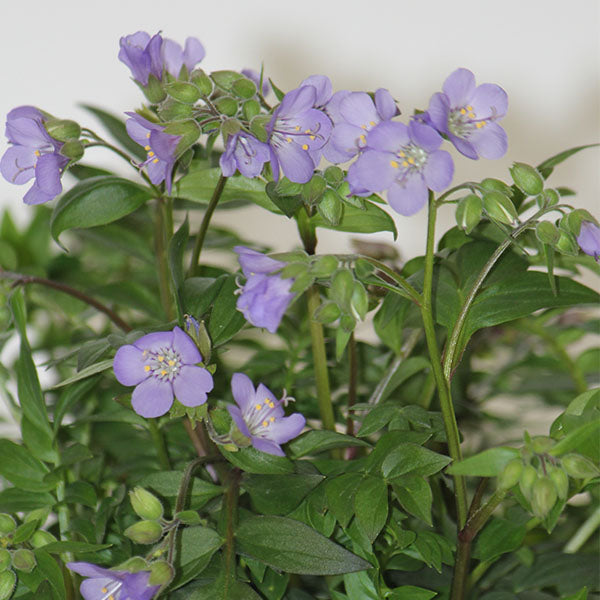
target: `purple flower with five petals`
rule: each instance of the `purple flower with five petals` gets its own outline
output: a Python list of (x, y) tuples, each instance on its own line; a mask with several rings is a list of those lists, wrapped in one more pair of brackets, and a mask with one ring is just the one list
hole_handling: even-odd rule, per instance
[(594, 223), (589, 221), (582, 221), (580, 231), (577, 237), (577, 241), (582, 251), (586, 254), (593, 257), (598, 263), (600, 260), (600, 227)]
[(164, 132), (165, 127), (150, 121), (133, 112), (125, 112), (131, 118), (126, 121), (127, 133), (135, 142), (144, 147), (147, 153), (147, 159), (138, 166), (146, 169), (150, 180), (154, 185), (166, 180), (167, 191), (171, 194), (172, 182), (172, 171), (176, 156), (176, 149), (181, 136), (172, 135)]
[(287, 418), (281, 405), (286, 403), (287, 398), (277, 400), (271, 391), (261, 383), (256, 390), (249, 377), (241, 373), (235, 373), (232, 378), (231, 385), (234, 399), (238, 406), (228, 406), (229, 413), (236, 425), (243, 434), (250, 438), (252, 444), (256, 449), (274, 455), (285, 456), (280, 445), (298, 436), (305, 425), (305, 417), (299, 413), (294, 413)]
[(139, 31), (135, 33), (121, 38), (120, 43), (119, 59), (130, 68), (134, 79), (143, 86), (148, 86), (150, 74), (161, 82), (164, 69), (174, 77), (178, 77), (184, 64), (189, 72), (205, 57), (205, 51), (200, 41), (192, 37), (187, 38), (184, 49), (174, 40), (165, 39), (158, 33), (151, 37), (147, 32)]
[(241, 291), (236, 307), (253, 326), (265, 328), (272, 333), (276, 332), (283, 316), (294, 296), (290, 289), (293, 284), (293, 279), (283, 278), (273, 272), (283, 268), (285, 264), (244, 246), (235, 246), (234, 250), (239, 256), (239, 261), (247, 280)]
[(264, 163), (268, 161), (270, 157), (270, 153), (269, 146), (265, 143), (261, 142), (254, 137), (244, 132), (239, 132), (229, 136), (227, 140), (225, 151), (221, 156), (219, 163), (224, 176), (229, 177), (233, 175), (237, 168), (244, 177), (252, 178), (258, 176), (262, 171)]
[(467, 69), (459, 68), (447, 77), (443, 85), (443, 93), (437, 93), (432, 96), (427, 113), (427, 121), (441, 133), (446, 135), (460, 153), (472, 159), (484, 158), (495, 159), (503, 156), (507, 149), (507, 136), (503, 128), (497, 122), (507, 113), (508, 101), (506, 92), (499, 85), (487, 83), (476, 86), (474, 74)]
[(363, 194), (387, 190), (387, 200), (391, 207), (402, 215), (408, 216), (417, 213), (428, 200), (428, 188), (438, 192), (444, 190), (451, 182), (454, 169), (453, 161), (449, 153), (438, 149), (442, 142), (441, 137), (432, 127), (413, 121), (407, 126), (401, 123), (388, 121), (379, 124), (369, 134), (369, 144), (367, 148), (350, 168), (347, 177), (352, 193)]
[(190, 337), (180, 328), (176, 326), (171, 332), (158, 332), (145, 335), (132, 344), (120, 347), (115, 356), (113, 366), (115, 376), (120, 383), (126, 386), (136, 386), (132, 395), (132, 406), (136, 413), (147, 418), (160, 417), (172, 407), (174, 395), (180, 403), (188, 407), (198, 406), (206, 402), (207, 395), (213, 388), (213, 379), (209, 371), (196, 365), (203, 360), (200, 352)]
[(274, 111), (272, 118), (265, 128), (269, 136), (268, 143), (270, 147), (271, 163), (274, 178), (278, 181), (280, 168), (286, 177), (295, 183), (305, 183), (310, 180), (321, 156), (321, 150), (329, 138), (332, 126), (329, 117), (323, 112), (314, 108), (317, 97), (317, 89), (312, 85), (305, 85), (289, 92), (285, 95), (280, 104)]
[(71, 570), (87, 578), (80, 586), (80, 591), (84, 600), (150, 600), (159, 591), (160, 585), (149, 585), (150, 571), (141, 571), (134, 573), (107, 569), (87, 562), (69, 562), (66, 566)]
[(63, 144), (51, 138), (44, 127), (44, 123), (47, 119), (37, 108), (30, 106), (20, 106), (10, 111), (7, 116), (6, 129), (6, 135), (11, 145), (0, 160), (0, 172), (6, 180), (17, 185), (21, 185), (35, 178), (34, 184), (25, 195), (23, 199), (26, 204), (40, 204), (51, 200), (62, 192), (61, 175), (70, 160), (59, 153)]

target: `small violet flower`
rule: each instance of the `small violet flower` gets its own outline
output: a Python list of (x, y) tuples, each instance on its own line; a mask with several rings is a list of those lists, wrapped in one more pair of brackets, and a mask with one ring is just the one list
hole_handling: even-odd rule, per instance
[(237, 168), (244, 177), (252, 178), (258, 176), (262, 171), (264, 163), (268, 161), (270, 157), (270, 153), (269, 146), (265, 143), (261, 142), (254, 137), (244, 132), (239, 132), (229, 136), (226, 145), (225, 151), (221, 156), (219, 163), (224, 176), (229, 177), (233, 175)]
[(328, 141), (332, 126), (330, 119), (323, 111), (314, 108), (317, 98), (317, 89), (312, 85), (305, 85), (289, 92), (283, 98), (266, 127), (270, 149), (271, 164), (274, 177), (277, 181), (281, 169), (286, 177), (295, 183), (305, 183), (310, 180), (321, 156), (321, 150)]
[(115, 356), (113, 366), (115, 376), (120, 383), (126, 386), (136, 386), (132, 395), (132, 406), (136, 413), (147, 418), (160, 417), (172, 407), (174, 395), (180, 403), (188, 407), (198, 406), (206, 402), (207, 395), (213, 388), (213, 379), (209, 371), (196, 365), (203, 360), (200, 352), (190, 337), (180, 328), (176, 326), (171, 332), (158, 332), (145, 335), (132, 344), (120, 347)]
[(172, 171), (175, 160), (176, 148), (181, 136), (172, 135), (164, 132), (164, 126), (152, 122), (133, 112), (125, 112), (131, 118), (126, 121), (127, 133), (135, 142), (144, 147), (147, 153), (147, 159), (138, 166), (146, 169), (150, 180), (154, 185), (166, 180), (167, 191), (171, 194), (172, 182)]
[(160, 585), (149, 586), (150, 571), (140, 571), (135, 573), (107, 569), (87, 562), (69, 562), (66, 566), (71, 570), (87, 578), (80, 586), (80, 591), (84, 600), (150, 600), (159, 591)]
[(600, 262), (600, 228), (595, 223), (588, 221), (582, 221), (579, 235), (577, 237), (577, 241), (582, 251), (586, 254), (593, 257), (598, 262)]
[(391, 207), (400, 214), (407, 216), (417, 213), (428, 200), (428, 188), (438, 192), (444, 190), (452, 180), (454, 166), (450, 153), (438, 149), (442, 142), (441, 136), (432, 128), (424, 124), (413, 121), (407, 126), (397, 122), (388, 121), (380, 123), (369, 134), (368, 146), (350, 168), (347, 177), (352, 193), (364, 195), (368, 193), (387, 190), (387, 200)]
[(285, 263), (272, 259), (259, 252), (243, 246), (237, 246), (233, 249), (239, 256), (239, 261), (243, 272), (247, 279), (246, 283), (241, 290), (236, 307), (253, 326), (266, 328), (270, 333), (275, 333), (287, 308), (294, 297), (290, 290), (294, 279), (285, 279), (276, 274), (271, 273), (284, 267)]
[(23, 199), (26, 204), (39, 204), (50, 201), (62, 192), (61, 175), (70, 160), (59, 153), (63, 144), (51, 138), (44, 126), (44, 122), (48, 119), (37, 108), (30, 106), (20, 106), (10, 111), (7, 116), (6, 129), (6, 136), (11, 144), (0, 160), (0, 172), (6, 180), (19, 186), (35, 178), (34, 183), (25, 195)]
[(144, 87), (148, 85), (150, 74), (160, 81), (165, 70), (174, 77), (178, 77), (184, 64), (189, 72), (204, 58), (205, 54), (204, 48), (198, 39), (188, 36), (184, 49), (174, 40), (165, 39), (158, 33), (151, 37), (147, 32), (139, 31), (135, 33), (121, 38), (118, 58), (131, 69), (133, 78)]
[(503, 128), (497, 122), (507, 113), (508, 101), (506, 92), (498, 85), (487, 83), (477, 86), (472, 72), (463, 68), (459, 68), (447, 77), (443, 85), (443, 93), (437, 93), (432, 96), (425, 119), (428, 123), (447, 136), (459, 152), (471, 159), (485, 158), (494, 159), (502, 157), (507, 151), (507, 136)]
[(256, 390), (249, 377), (241, 373), (235, 373), (232, 378), (231, 385), (234, 399), (238, 406), (228, 406), (229, 413), (236, 425), (243, 434), (250, 438), (252, 444), (256, 449), (274, 455), (285, 456), (280, 445), (298, 436), (305, 425), (305, 417), (298, 412), (286, 417), (281, 404), (286, 404), (287, 398), (277, 400), (269, 389), (261, 383)]

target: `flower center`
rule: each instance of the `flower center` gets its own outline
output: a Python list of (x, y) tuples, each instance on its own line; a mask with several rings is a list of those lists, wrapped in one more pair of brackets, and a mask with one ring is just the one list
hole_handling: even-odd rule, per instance
[[(148, 144), (144, 146), (144, 149), (147, 153), (147, 159), (144, 163), (144, 164), (148, 164), (150, 162), (155, 163), (155, 164), (159, 162), (159, 158), (157, 157), (149, 144)], [(145, 136), (149, 139), (151, 135), (149, 131)]]
[(405, 174), (412, 170), (420, 171), (427, 161), (428, 153), (422, 148), (413, 144), (409, 144), (403, 147), (397, 152), (396, 156), (398, 160), (391, 160), (390, 164), (393, 168), (398, 169), (402, 168), (406, 170)]
[(182, 361), (180, 356), (176, 351), (171, 348), (161, 348), (158, 352), (153, 352), (146, 350), (142, 352), (146, 362), (144, 369), (148, 374), (162, 381), (167, 381), (172, 382), (178, 375), (182, 366)]
[(258, 436), (262, 437), (268, 432), (269, 426), (277, 420), (277, 417), (272, 414), (277, 407), (281, 404), (281, 401), (273, 402), (270, 398), (266, 398), (261, 402), (257, 402), (254, 406), (250, 406), (244, 416), (248, 429), (253, 436)]
[(98, 600), (118, 600), (120, 596), (120, 592), (119, 591), (122, 586), (122, 582), (118, 581), (113, 581), (106, 587), (102, 587), (101, 590), (102, 594), (105, 594)]
[(451, 110), (448, 117), (448, 129), (454, 136), (465, 138), (469, 136), (475, 129), (479, 129), (485, 126), (487, 123), (485, 119), (477, 119), (476, 113), (474, 111), (472, 106), (468, 105), (464, 107)]
[(318, 139), (318, 143), (322, 145), (325, 141), (324, 137), (319, 133), (320, 127), (320, 122), (309, 128), (303, 129), (291, 119), (285, 117), (281, 117), (275, 121), (272, 133), (272, 140), (278, 145), (295, 142), (301, 146), (302, 150), (308, 151), (311, 146), (315, 146), (314, 142)]

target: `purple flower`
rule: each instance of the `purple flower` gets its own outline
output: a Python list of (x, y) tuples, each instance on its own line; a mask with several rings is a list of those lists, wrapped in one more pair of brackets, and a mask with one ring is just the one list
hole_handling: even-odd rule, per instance
[(285, 279), (276, 274), (271, 273), (284, 267), (285, 263), (269, 258), (261, 253), (242, 246), (236, 246), (233, 250), (239, 254), (239, 260), (243, 272), (247, 279), (246, 283), (241, 290), (236, 306), (243, 314), (247, 321), (257, 327), (263, 327), (272, 333), (275, 333), (287, 308), (294, 297), (290, 290), (294, 279)]
[(265, 143), (261, 142), (254, 137), (244, 132), (239, 132), (229, 136), (227, 141), (225, 151), (221, 156), (219, 163), (224, 176), (229, 177), (233, 175), (237, 169), (240, 173), (246, 177), (251, 178), (255, 177), (261, 173), (264, 163), (268, 161), (270, 157), (270, 153), (269, 146)]
[(192, 37), (187, 38), (184, 50), (178, 43), (168, 39), (163, 39), (159, 33), (151, 37), (147, 32), (139, 31), (135, 33), (121, 38), (120, 43), (119, 59), (130, 68), (134, 79), (143, 86), (148, 86), (150, 74), (161, 82), (164, 69), (177, 79), (184, 64), (189, 72), (205, 57), (205, 51), (200, 41)]
[(147, 151), (147, 159), (138, 166), (141, 168), (145, 167), (151, 182), (155, 184), (166, 181), (167, 192), (171, 193), (172, 183), (172, 171), (175, 160), (176, 148), (181, 136), (164, 133), (164, 126), (151, 122), (134, 112), (126, 112), (131, 118), (126, 121), (127, 134)]
[(202, 361), (202, 357), (193, 341), (183, 330), (176, 326), (171, 332), (159, 332), (147, 334), (139, 339), (133, 344), (120, 347), (115, 356), (113, 366), (117, 381), (126, 386), (136, 386), (132, 395), (132, 405), (136, 413), (147, 418), (158, 417), (166, 413), (172, 407), (174, 395), (180, 403), (188, 407), (198, 406), (206, 402), (207, 395), (213, 388), (213, 378), (207, 370), (195, 365)]
[(332, 96), (332, 85), (330, 80), (327, 76), (321, 75), (312, 75), (302, 81), (299, 87), (307, 86), (309, 85), (314, 87), (316, 93), (313, 108), (317, 108), (322, 110), (326, 110), (326, 107)]
[[(260, 80), (261, 74), (253, 69), (247, 68), (241, 70), (241, 74), (255, 83), (258, 89), (260, 85)], [(271, 87), (269, 83), (267, 78), (263, 74), (262, 95), (265, 96), (270, 92)]]
[(368, 145), (367, 138), (369, 132), (381, 122), (390, 120), (398, 114), (398, 109), (392, 96), (387, 90), (380, 88), (375, 93), (375, 101), (365, 92), (338, 92), (331, 100), (327, 108), (332, 114), (334, 126), (329, 143), (324, 151), (324, 156), (330, 161), (336, 163), (346, 162), (365, 149)]
[(429, 126), (413, 121), (407, 126), (401, 123), (388, 121), (381, 123), (370, 132), (368, 147), (350, 168), (347, 177), (352, 193), (363, 193), (387, 190), (387, 200), (391, 207), (402, 215), (409, 216), (419, 211), (428, 199), (428, 188), (438, 192), (444, 190), (450, 183), (453, 175), (454, 165), (449, 153), (438, 149), (442, 142), (441, 136)]
[(150, 571), (140, 571), (135, 573), (107, 569), (87, 562), (69, 562), (66, 566), (71, 570), (87, 578), (80, 586), (80, 591), (84, 600), (150, 600), (159, 589), (161, 585), (149, 586)]
[(62, 192), (60, 177), (69, 160), (58, 152), (63, 144), (51, 138), (44, 127), (44, 123), (47, 119), (37, 108), (30, 106), (20, 106), (10, 111), (7, 116), (6, 129), (6, 136), (12, 145), (4, 154), (0, 162), (0, 172), (7, 181), (19, 185), (23, 184), (35, 178), (33, 185), (25, 195), (23, 199), (26, 204), (40, 204), (51, 200)]
[(317, 97), (317, 89), (312, 85), (306, 85), (293, 90), (285, 95), (281, 103), (274, 112), (272, 118), (266, 127), (269, 137), (268, 143), (270, 147), (271, 163), (274, 177), (277, 181), (281, 169), (286, 177), (295, 183), (307, 183), (311, 178), (315, 168), (320, 159), (322, 147), (326, 144), (330, 134), (332, 125), (330, 120), (324, 112), (314, 108)]
[(577, 241), (582, 251), (587, 254), (594, 257), (595, 261), (600, 261), (600, 228), (595, 223), (588, 221), (582, 221), (579, 235), (577, 237)]
[(475, 78), (472, 72), (460, 67), (446, 79), (443, 85), (443, 93), (437, 93), (432, 96), (427, 113), (429, 123), (441, 133), (446, 134), (459, 152), (471, 159), (485, 158), (494, 159), (502, 157), (507, 151), (507, 137), (505, 131), (497, 123), (506, 113), (508, 105), (507, 93), (498, 85), (486, 83), (476, 87)]
[(305, 417), (297, 412), (285, 418), (281, 403), (285, 404), (287, 398), (277, 400), (269, 389), (261, 383), (256, 390), (249, 377), (241, 373), (235, 373), (232, 378), (231, 385), (234, 399), (238, 406), (228, 406), (229, 413), (236, 425), (242, 433), (251, 439), (251, 443), (256, 449), (274, 455), (285, 456), (280, 445), (299, 435), (305, 424)]

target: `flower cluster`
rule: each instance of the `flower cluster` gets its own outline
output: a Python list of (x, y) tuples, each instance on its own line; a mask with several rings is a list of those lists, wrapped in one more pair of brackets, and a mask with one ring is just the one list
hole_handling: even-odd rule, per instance
[(246, 320), (257, 327), (263, 327), (272, 333), (276, 331), (286, 310), (294, 296), (290, 289), (293, 283), (293, 279), (285, 279), (274, 273), (284, 267), (285, 263), (270, 258), (261, 253), (243, 246), (237, 246), (233, 249), (237, 253), (242, 270), (247, 280), (241, 291), (236, 307), (243, 313)]

